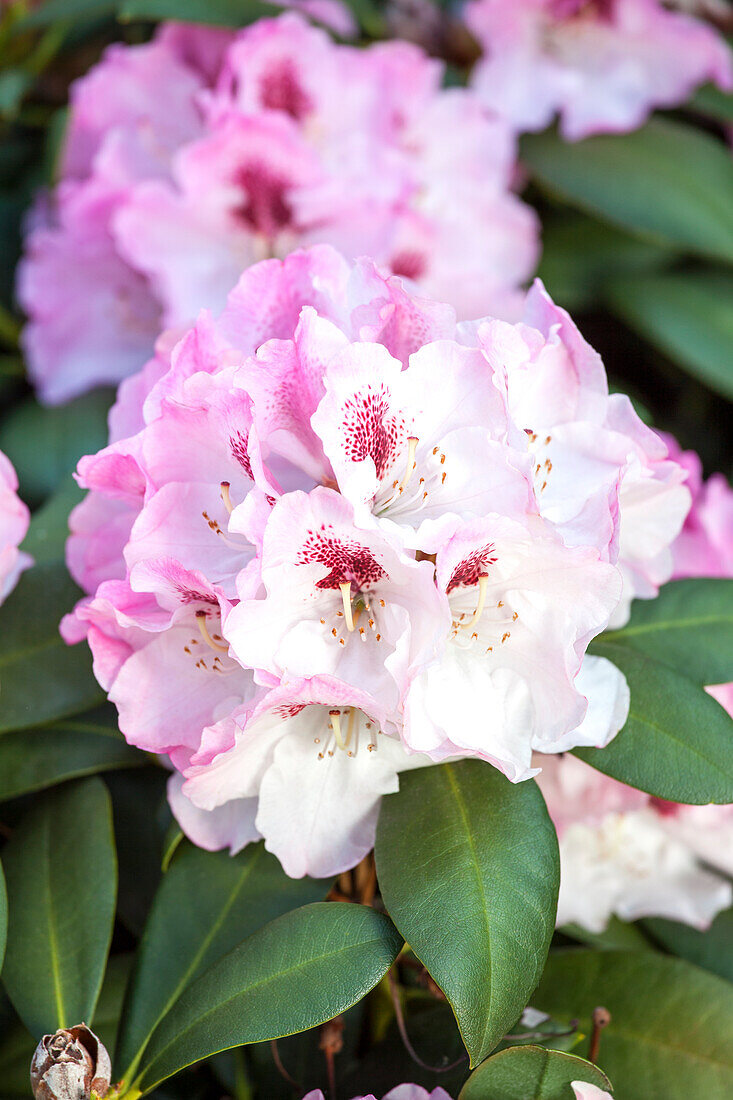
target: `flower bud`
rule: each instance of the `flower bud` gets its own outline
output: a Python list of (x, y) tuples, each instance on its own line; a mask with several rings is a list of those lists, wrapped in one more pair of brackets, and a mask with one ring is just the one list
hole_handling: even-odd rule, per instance
[(31, 1085), (35, 1100), (89, 1100), (93, 1093), (100, 1098), (106, 1096), (111, 1082), (111, 1064), (107, 1050), (92, 1031), (83, 1024), (67, 1029), (60, 1029), (53, 1035), (45, 1035), (39, 1043), (32, 1060), (30, 1073)]

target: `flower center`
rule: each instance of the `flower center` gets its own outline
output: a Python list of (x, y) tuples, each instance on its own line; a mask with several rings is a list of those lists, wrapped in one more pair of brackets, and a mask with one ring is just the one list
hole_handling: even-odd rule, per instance
[(366, 751), (371, 752), (377, 751), (376, 736), (382, 733), (369, 718), (355, 706), (344, 708), (331, 708), (328, 712), (328, 724), (324, 741), (319, 737), (314, 738), (314, 743), (319, 746), (318, 759), (323, 759), (327, 756), (333, 757), (336, 751), (342, 751), (350, 758), (354, 758), (359, 752), (360, 742), (366, 741)]

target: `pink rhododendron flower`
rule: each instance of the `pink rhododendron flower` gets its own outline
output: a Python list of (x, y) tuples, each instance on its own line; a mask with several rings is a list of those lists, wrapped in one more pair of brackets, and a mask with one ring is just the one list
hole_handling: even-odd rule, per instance
[(570, 1083), (574, 1091), (576, 1100), (613, 1100), (611, 1094), (592, 1084), (578, 1081)]
[(162, 324), (182, 334), (204, 307), (219, 312), (244, 268), (268, 256), (283, 256), (299, 246), (325, 241), (351, 258), (368, 254), (387, 269), (413, 281), (424, 294), (453, 304), (461, 316), (514, 316), (521, 307), (520, 284), (532, 273), (538, 253), (538, 219), (512, 192), (516, 151), (513, 133), (466, 89), (441, 89), (442, 65), (408, 43), (393, 41), (361, 49), (338, 44), (299, 15), (290, 13), (235, 32), (176, 24), (161, 25), (151, 43), (133, 47), (117, 44), (72, 89), (69, 127), (61, 162), (61, 179), (49, 206), (29, 221), (26, 255), (20, 268), (18, 292), (29, 319), (24, 338), (30, 372), (43, 400), (58, 403), (99, 382), (119, 381), (144, 365)]
[(688, 806), (663, 802), (611, 779), (571, 755), (537, 758), (542, 767), (537, 779), (558, 832), (561, 862), (561, 878), (557, 924), (576, 923), (593, 932), (602, 932), (613, 913), (625, 921), (647, 916), (661, 916), (703, 929), (733, 901), (733, 891), (725, 876), (732, 872), (733, 806)]
[[(392, 1089), (382, 1097), (382, 1100), (452, 1100), (448, 1093), (439, 1086), (431, 1091), (420, 1086), (412, 1084), (402, 1084)], [(308, 1093), (302, 1100), (325, 1100), (323, 1092), (318, 1089)], [(353, 1100), (377, 1100), (373, 1093), (359, 1097), (354, 1097)], [(591, 1100), (589, 1093), (587, 1100)]]
[(509, 120), (518, 131), (543, 129), (559, 113), (561, 133), (572, 141), (596, 132), (629, 131), (641, 125), (654, 107), (670, 107), (684, 101), (698, 85), (711, 80), (728, 89), (733, 83), (730, 52), (723, 38), (707, 24), (688, 15), (668, 10), (660, 0), (517, 0), (509, 5), (502, 0), (472, 0), (467, 9), (467, 22), (485, 52), (472, 73), (472, 86), (483, 102)]
[(19, 545), (25, 537), (29, 523), (29, 511), (17, 495), (18, 481), (13, 466), (4, 454), (0, 451), (0, 603), (4, 600), (15, 585), (21, 572), (32, 564), (32, 558), (18, 550)]
[[(90, 493), (72, 514), (68, 566), (88, 595), (62, 625), (68, 642), (88, 638), (98, 679), (119, 710), (120, 728), (130, 742), (171, 759), (170, 801), (184, 830), (203, 847), (236, 849), (261, 836), (291, 875), (329, 875), (354, 865), (371, 848), (381, 795), (397, 789), (399, 772), (461, 755), (487, 759), (516, 782), (534, 774), (531, 754), (606, 743), (623, 726), (629, 703), (625, 679), (611, 663), (584, 654), (625, 598), (622, 547), (635, 547), (635, 525), (641, 521), (654, 554), (681, 524), (688, 490), (670, 491), (683, 473), (665, 458), (665, 446), (607, 393), (602, 365), (539, 285), (531, 295), (539, 326), (481, 321), (458, 325), (453, 308), (415, 296), (369, 260), (351, 265), (326, 245), (248, 267), (216, 320), (206, 311), (182, 338), (163, 336), (145, 370), (121, 385), (107, 449), (81, 460), (78, 477)], [(660, 505), (640, 513), (622, 490), (627, 479), (644, 482)], [(534, 431), (558, 424), (575, 448), (568, 462)], [(523, 391), (536, 377), (556, 396), (540, 410)], [(595, 432), (593, 452), (573, 442)], [(551, 509), (542, 494), (552, 480)]]
[[(705, 482), (702, 476), (702, 466), (699, 456), (693, 451), (682, 451), (672, 436), (664, 435), (670, 454), (688, 473), (687, 485), (692, 495), (692, 506), (679, 535), (672, 546), (675, 579), (702, 577), (733, 578), (733, 489), (721, 473), (714, 474)], [(733, 683), (709, 686), (708, 691), (733, 715)]]

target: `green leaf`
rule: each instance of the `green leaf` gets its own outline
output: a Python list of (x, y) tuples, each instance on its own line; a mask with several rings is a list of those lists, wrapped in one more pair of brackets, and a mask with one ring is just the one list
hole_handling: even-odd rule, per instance
[(375, 850), (379, 883), (386, 907), (399, 930), (445, 994), (454, 1011), (472, 1066), (486, 1056), (520, 1015), (540, 977), (554, 928), (559, 877), (557, 838), (539, 790), (534, 782), (512, 784), (497, 770), (485, 762), (465, 761), (403, 774), (398, 794), (387, 796), (382, 803)]
[(659, 245), (622, 232), (617, 228), (579, 214), (565, 211), (563, 219), (544, 220), (542, 230), (542, 252), (538, 272), (553, 299), (567, 309), (576, 310), (587, 308), (595, 304), (610, 276), (626, 276), (656, 269), (669, 262), (676, 254), (671, 247)]
[(718, 684), (733, 680), (733, 579), (706, 579), (675, 580), (663, 586), (655, 599), (634, 601), (629, 622), (620, 629), (603, 635), (599, 642), (629, 647), (669, 666), (700, 685)]
[(733, 367), (729, 350), (733, 344), (733, 274), (721, 271), (701, 271), (689, 273), (649, 275), (612, 280), (606, 288), (606, 295), (612, 309), (633, 329), (649, 340), (681, 367), (727, 398), (733, 400)]
[(724, 91), (714, 84), (707, 84), (698, 89), (690, 102), (689, 106), (700, 112), (721, 122), (729, 124), (733, 123), (733, 94)]
[[(569, 950), (551, 954), (542, 981), (532, 1001), (534, 1007), (566, 1020), (577, 1019), (581, 1030), (590, 1036), (592, 1011), (600, 1004), (608, 1009), (612, 1020), (602, 1033), (598, 1063), (612, 1080), (618, 1096), (624, 1100), (728, 1100), (733, 1094), (733, 1047), (729, 1041), (733, 1024), (733, 985), (683, 961), (652, 952), (612, 952), (585, 950)], [(587, 1052), (587, 1038), (580, 1053)]]
[(599, 932), (593, 932), (578, 924), (572, 923), (561, 926), (560, 931), (565, 935), (583, 944), (606, 950), (612, 949), (619, 950), (652, 950), (653, 946), (636, 924), (621, 920), (612, 914), (603, 931)]
[(531, 1045), (508, 1048), (483, 1062), (470, 1077), (459, 1094), (458, 1100), (571, 1100), (575, 1095), (571, 1087), (571, 1082), (580, 1081), (592, 1084), (606, 1091), (611, 1091), (611, 1085), (607, 1077), (593, 1064), (578, 1056)]
[(55, 723), (39, 729), (17, 731), (0, 735), (0, 801), (52, 786), (66, 780), (116, 768), (142, 765), (146, 759), (144, 755), (124, 742), (116, 727), (97, 719), (97, 711), (87, 715)]
[(669, 119), (654, 118), (642, 128), (627, 134), (594, 136), (578, 142), (564, 142), (553, 132), (523, 136), (520, 156), (538, 182), (572, 204), (631, 231), (662, 242), (679, 245), (704, 256), (733, 262), (733, 163), (725, 143), (692, 127)]
[(119, 16), (122, 20), (145, 19), (145, 20), (174, 19), (182, 21), (237, 27), (245, 26), (261, 18), (270, 18), (277, 13), (278, 5), (260, 0), (125, 0), (120, 6)]
[(130, 1100), (149, 1091), (172, 1074), (201, 1059), (238, 1045), (259, 1042), (306, 1030), (333, 1018), (363, 998), (382, 978), (396, 958), (403, 942), (388, 918), (367, 907), (349, 903), (315, 903), (286, 914), (260, 929), (223, 957), (186, 990), (156, 1030), (145, 1053), (143, 1069), (130, 1094)]
[(7, 936), (8, 910), (7, 907), (7, 895), (2, 864), (0, 864), (0, 971), (2, 971), (3, 961), (5, 952)]
[(105, 697), (93, 675), (90, 654), (87, 645), (67, 646), (59, 634), (59, 624), (63, 615), (71, 610), (82, 594), (70, 578), (63, 562), (51, 562), (31, 568), (23, 575), (17, 587), (0, 609), (0, 733), (35, 726), (91, 708)]
[(45, 0), (45, 2), (28, 14), (20, 25), (21, 29), (32, 27), (39, 27), (63, 21), (106, 18), (114, 16), (119, 6), (119, 0)]
[(643, 927), (657, 943), (670, 952), (720, 976), (733, 983), (733, 908), (718, 914), (708, 930), (700, 931), (685, 924), (661, 918), (650, 918), (643, 921)]
[(603, 640), (593, 644), (591, 652), (609, 659), (623, 672), (629, 685), (631, 697), (629, 716), (625, 726), (605, 748), (581, 748), (573, 750), (576, 755), (600, 771), (629, 785), (666, 800), (691, 804), (726, 803), (733, 801), (733, 718), (697, 684), (681, 672), (629, 646)]
[(109, 795), (100, 780), (93, 777), (54, 791), (36, 804), (21, 823), (4, 850), (9, 912), (8, 941), (3, 978), (9, 996), (28, 1029), (36, 1036), (92, 1018), (102, 982), (113, 925), (116, 888), (116, 862)]
[(32, 505), (45, 499), (57, 488), (62, 479), (74, 470), (80, 457), (103, 448), (108, 442), (107, 414), (114, 397), (114, 390), (106, 387), (92, 391), (63, 406), (55, 407), (42, 406), (33, 398), (29, 398), (15, 407), (4, 420), (0, 429), (0, 447), (14, 464), (25, 497)]
[(152, 1032), (191, 982), (229, 950), (269, 921), (297, 907), (324, 898), (330, 883), (306, 878), (288, 879), (276, 858), (265, 851), (264, 845), (250, 845), (235, 858), (224, 852), (210, 853), (185, 844), (175, 857), (158, 890), (139, 950), (125, 1008), (115, 1063), (117, 1076), (130, 1082)]

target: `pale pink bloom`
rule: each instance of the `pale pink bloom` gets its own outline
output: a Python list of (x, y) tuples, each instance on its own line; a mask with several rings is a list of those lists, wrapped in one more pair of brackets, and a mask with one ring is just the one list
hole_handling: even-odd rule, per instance
[(733, 83), (730, 54), (724, 39), (705, 23), (690, 16), (667, 10), (659, 0), (602, 0), (593, 4), (582, 0), (518, 0), (510, 5), (501, 0), (473, 0), (467, 10), (467, 22), (485, 53), (473, 70), (471, 85), (481, 100), (520, 131), (543, 129), (559, 113), (561, 133), (572, 141), (596, 132), (623, 132), (639, 127), (655, 107), (669, 107), (684, 102), (698, 85), (711, 80), (728, 89)]
[(328, 488), (316, 488), (309, 493), (289, 492), (272, 509), (265, 531), (258, 567), (266, 597), (242, 599), (227, 619), (224, 636), (242, 664), (265, 670), (280, 680), (326, 674), (368, 692), (390, 714), (397, 713), (406, 678), (437, 654), (449, 622), (433, 580), (433, 564), (406, 556), (379, 531), (355, 530), (354, 512), (344, 497)]
[[(620, 580), (617, 569), (600, 560), (597, 550), (567, 547), (537, 515), (521, 523), (496, 514), (461, 526), (437, 553), (436, 582), (445, 599), (452, 624), (443, 655), (412, 679), (405, 703), (405, 740), (410, 747), (439, 759), (449, 755), (476, 755), (488, 760), (516, 782), (534, 775), (531, 762), (533, 748), (555, 753), (587, 741), (579, 729), (586, 715), (593, 687), (611, 700), (616, 723), (600, 732), (603, 745), (623, 726), (629, 706), (624, 679), (609, 662), (597, 666), (586, 696), (575, 683), (588, 642), (603, 629), (620, 596)], [(595, 722), (590, 735), (598, 734)]]
[[(383, 731), (385, 708), (370, 695), (329, 676), (319, 676), (308, 679), (295, 678), (265, 694), (254, 707), (235, 709), (232, 714), (204, 732), (201, 749), (187, 763), (177, 762), (185, 782), (173, 781), (173, 806), (177, 814), (184, 798), (196, 809), (215, 815), (218, 823), (232, 803), (238, 803), (242, 812), (233, 819), (237, 829), (246, 813), (257, 836), (264, 836), (267, 848), (276, 854), (290, 877), (329, 877), (357, 864), (373, 846), (380, 796), (398, 791), (398, 772), (427, 765), (431, 762), (418, 754), (408, 754), (399, 739)], [(184, 808), (185, 826), (192, 839), (205, 847), (190, 810)], [(235, 852), (238, 846), (234, 835), (223, 841)]]
[(733, 840), (733, 806), (684, 806), (660, 801), (611, 779), (570, 755), (559, 757), (537, 757), (535, 763), (542, 767), (537, 779), (558, 832), (561, 862), (561, 878), (557, 924), (576, 923), (593, 932), (602, 932), (613, 913), (624, 921), (658, 915), (703, 929), (733, 901), (733, 892), (726, 878), (707, 868), (711, 866), (729, 875), (733, 869), (729, 854)]
[[(437, 1087), (431, 1091), (413, 1084), (402, 1084), (392, 1089), (382, 1097), (382, 1100), (452, 1100), (449, 1095), (442, 1087)], [(323, 1092), (317, 1089), (308, 1093), (302, 1100), (325, 1100)], [(365, 1096), (355, 1097), (352, 1100), (377, 1100), (373, 1093)], [(589, 1095), (587, 1100), (592, 1100)]]
[(669, 458), (666, 443), (640, 420), (625, 394), (609, 394), (605, 371), (599, 355), (584, 340), (569, 315), (553, 303), (538, 280), (527, 295), (522, 325), (511, 326), (497, 320), (478, 326), (478, 340), (504, 387), (508, 407), (515, 424), (524, 430), (526, 448), (533, 460), (535, 486), (542, 516), (551, 521), (568, 545), (594, 545), (606, 559), (618, 563), (624, 582), (623, 598), (613, 617), (612, 626), (620, 626), (627, 620), (632, 598), (651, 598), (672, 574), (671, 545), (678, 534), (691, 504), (683, 469)]
[(672, 548), (675, 579), (701, 577), (733, 577), (733, 490), (722, 473), (713, 474), (707, 481), (703, 480), (702, 464), (698, 455), (693, 451), (682, 451), (675, 439), (670, 435), (664, 434), (672, 458), (687, 471), (687, 485), (692, 495), (692, 506), (681, 531)]
[(56, 223), (39, 225), (30, 235), (25, 256), (19, 267), (18, 297), (31, 318), (23, 332), (22, 341), (30, 375), (43, 401), (54, 405), (101, 383), (116, 383), (140, 368), (147, 358), (160, 326), (160, 309), (144, 278), (122, 259), (110, 233), (110, 219), (120, 200), (120, 188), (98, 180), (79, 182), (70, 180), (61, 185), (56, 196)]
[(32, 565), (32, 558), (17, 549), (23, 540), (27, 532), (30, 518), (28, 509), (17, 495), (18, 481), (14, 468), (5, 455), (0, 451), (0, 604), (5, 599), (15, 585), (22, 571)]
[[(183, 331), (204, 307), (219, 312), (243, 270), (257, 261), (320, 242), (332, 244), (350, 259), (366, 254), (428, 295), (453, 303), (461, 315), (515, 316), (520, 308), (522, 282), (532, 273), (538, 255), (538, 223), (534, 212), (512, 193), (517, 145), (510, 129), (465, 89), (441, 89), (442, 65), (406, 42), (386, 42), (362, 50), (337, 43), (293, 12), (235, 32), (176, 24), (162, 24), (152, 42), (142, 46), (113, 45), (92, 70), (72, 87), (69, 129), (61, 162), (61, 177), (43, 224), (28, 225), (26, 256), (20, 268), (19, 297), (30, 319), (24, 338), (31, 374), (44, 401), (60, 402), (99, 382), (118, 380), (140, 368), (153, 352), (153, 338), (161, 324)], [(104, 327), (104, 354), (98, 347)]]
[(576, 1100), (613, 1100), (611, 1094), (592, 1084), (584, 1082), (577, 1081), (570, 1084), (574, 1091)]

